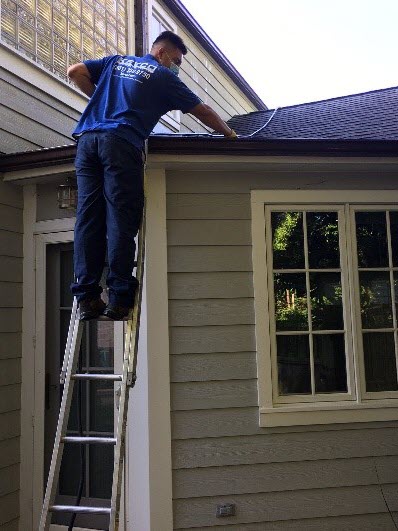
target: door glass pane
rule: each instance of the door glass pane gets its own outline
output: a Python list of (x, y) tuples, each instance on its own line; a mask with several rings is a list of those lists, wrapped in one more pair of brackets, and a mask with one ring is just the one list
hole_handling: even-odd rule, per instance
[(271, 212), (272, 235), (273, 249), (273, 265), (274, 269), (295, 269), (304, 268), (304, 244), (303, 221), (303, 214), (300, 212)]
[(356, 222), (356, 231), (359, 268), (382, 267), (388, 267), (388, 250), (387, 241), (386, 216), (386, 212), (356, 212), (355, 216)]
[(319, 335), (317, 334), (313, 336), (314, 354), (315, 378), (315, 389), (317, 393), (340, 392), (347, 392), (346, 358), (345, 351), (344, 334), (325, 334)]
[(308, 330), (308, 317), (305, 274), (298, 273), (286, 274), (277, 273), (274, 276), (276, 326), (277, 331), (286, 330), (294, 331), (297, 330)]
[[(112, 484), (112, 477), (109, 476), (109, 470), (113, 470), (114, 450), (114, 446), (104, 445), (92, 445), (90, 448), (90, 493), (92, 497), (109, 499), (111, 498)], [(99, 462), (102, 466), (97, 466)]]
[(113, 371), (114, 355), (114, 324), (110, 321), (97, 321), (94, 326), (90, 326), (90, 363), (91, 367), (95, 367), (107, 369), (111, 372)]
[(95, 382), (90, 382), (90, 431), (99, 432), (113, 432), (114, 413), (113, 409), (114, 405), (114, 386), (112, 382), (93, 381)]
[(367, 272), (359, 272), (362, 327), (363, 329), (382, 328), (388, 328), (392, 326), (392, 307), (390, 285), (390, 278), (388, 272)]
[(299, 335), (295, 336), (277, 335), (277, 342), (278, 379), (279, 387), (279, 395), (296, 394), (311, 394), (311, 375), (310, 364), (309, 335)]
[(391, 236), (392, 256), (393, 266), (398, 268), (398, 211), (390, 211), (389, 216), (390, 214), (390, 226)]
[(332, 273), (326, 272), (324, 273), (310, 273), (311, 306), (312, 312), (312, 324), (314, 330), (339, 330), (344, 329), (342, 299), (342, 290), (341, 286), (340, 273)]
[(367, 392), (394, 391), (398, 390), (394, 338), (393, 333), (363, 333), (363, 340), (365, 364), (366, 388)]
[(338, 216), (337, 212), (307, 212), (307, 229), (308, 241), (309, 267), (313, 269), (328, 268), (340, 268), (338, 222)]

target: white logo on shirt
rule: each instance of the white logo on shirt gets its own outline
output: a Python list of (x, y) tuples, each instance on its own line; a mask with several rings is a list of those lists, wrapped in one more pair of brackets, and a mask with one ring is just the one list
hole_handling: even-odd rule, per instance
[(114, 69), (117, 73), (118, 76), (127, 78), (134, 79), (138, 82), (137, 76), (142, 77), (146, 79), (150, 78), (152, 73), (158, 68), (157, 66), (146, 62), (138, 62), (133, 59), (129, 59), (122, 57), (116, 62)]

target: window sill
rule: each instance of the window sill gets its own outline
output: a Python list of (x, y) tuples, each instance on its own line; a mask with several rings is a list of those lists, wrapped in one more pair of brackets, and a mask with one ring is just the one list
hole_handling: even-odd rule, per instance
[(398, 420), (398, 400), (384, 400), (376, 401), (375, 400), (359, 403), (354, 402), (324, 403), (320, 403), (310, 406), (301, 404), (292, 406), (276, 406), (272, 408), (264, 407), (260, 408), (260, 427), (272, 427), (306, 425), (345, 423), (387, 421)]

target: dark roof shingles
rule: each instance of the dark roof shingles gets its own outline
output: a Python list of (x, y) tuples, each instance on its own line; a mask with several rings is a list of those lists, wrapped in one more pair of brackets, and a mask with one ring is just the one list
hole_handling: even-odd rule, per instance
[[(398, 139), (398, 87), (394, 87), (370, 92), (292, 106), (278, 109), (272, 119), (265, 128), (259, 131), (253, 138), (276, 139), (337, 139), (341, 140), (364, 139), (374, 140), (379, 139), (387, 140)], [(239, 116), (235, 116), (227, 122), (239, 135), (248, 136), (262, 127), (273, 114), (272, 110), (255, 112)]]

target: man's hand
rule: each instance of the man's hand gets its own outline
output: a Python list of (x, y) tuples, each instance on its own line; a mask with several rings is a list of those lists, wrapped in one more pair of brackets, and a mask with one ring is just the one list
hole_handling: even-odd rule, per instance
[(225, 135), (229, 138), (234, 139), (238, 138), (238, 136), (236, 132), (232, 129), (230, 129), (231, 133), (229, 135)]
[(83, 93), (90, 97), (92, 96), (95, 90), (95, 85), (92, 83), (89, 71), (84, 63), (79, 63), (72, 65), (68, 68), (67, 73), (68, 77), (72, 80)]
[(233, 139), (233, 138), (237, 138), (236, 132), (228, 126), (214, 110), (209, 106), (205, 104), (201, 103), (192, 108), (189, 112), (200, 120), (203, 124), (224, 135), (225, 137)]

